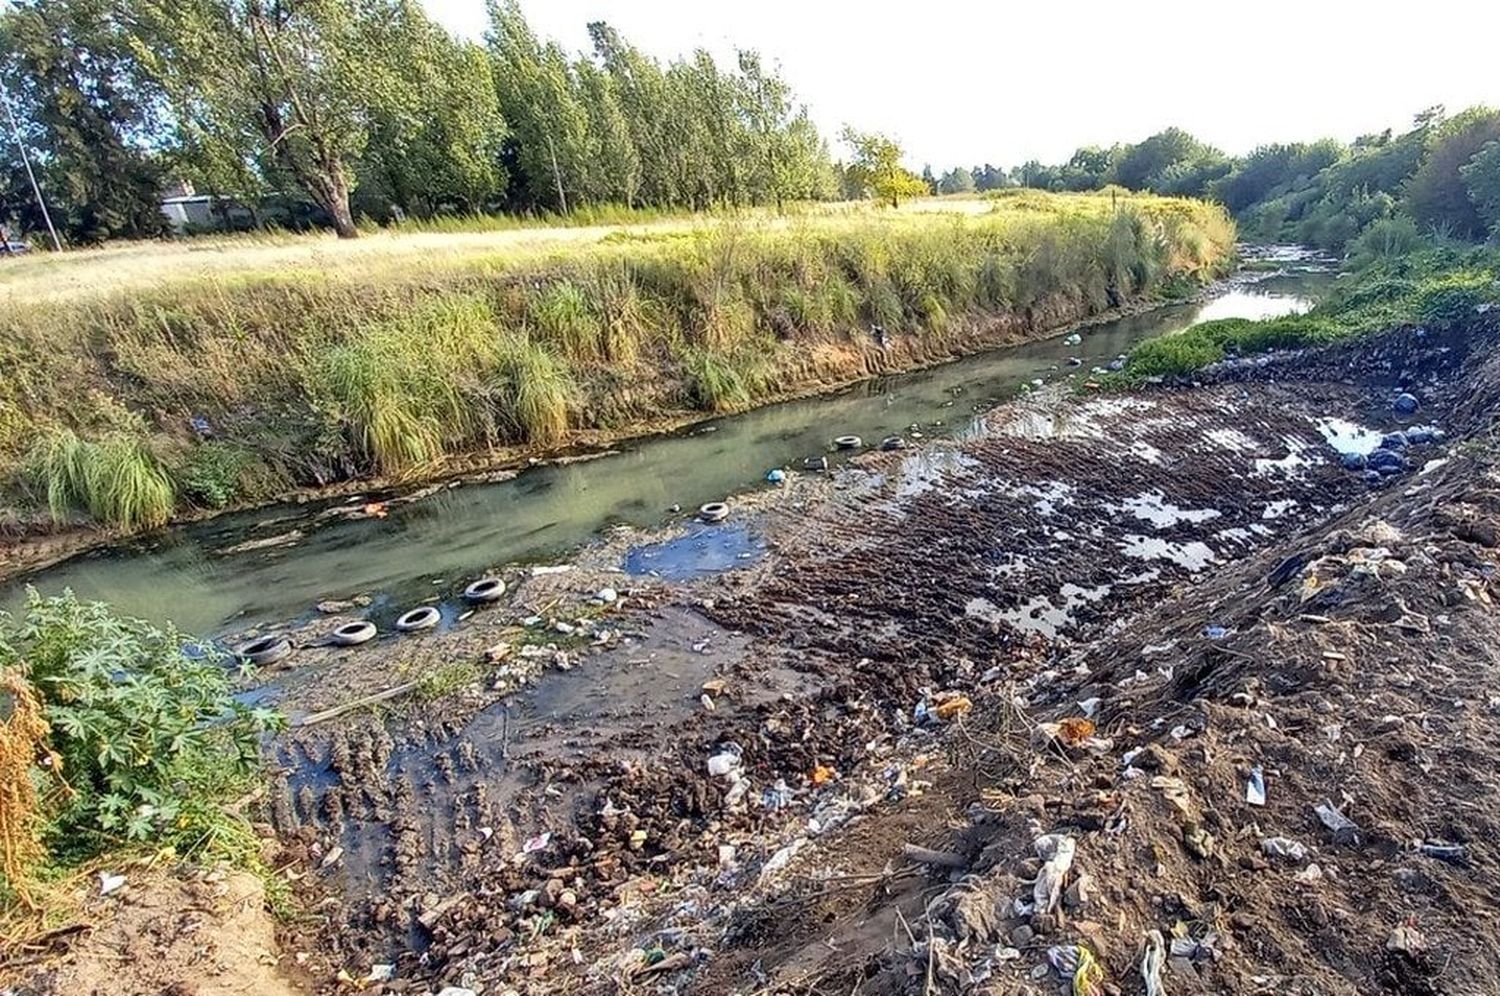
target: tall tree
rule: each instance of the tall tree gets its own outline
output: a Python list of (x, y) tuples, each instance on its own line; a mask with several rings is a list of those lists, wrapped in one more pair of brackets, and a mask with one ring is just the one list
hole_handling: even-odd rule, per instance
[[(151, 142), (154, 106), (150, 94), (141, 89), (138, 67), (110, 0), (20, 0), (0, 18), (0, 51), (23, 141), (36, 152), (38, 177), (58, 228), (71, 240), (85, 242), (158, 236), (167, 230), (160, 208), (164, 164)], [(42, 219), (19, 159), (7, 175), (0, 205), (30, 228), (42, 228)], [(11, 142), (5, 142), (7, 158), (16, 154)]]
[(1483, 238), (1487, 226), (1470, 195), (1468, 187), (1460, 171), (1489, 143), (1500, 139), (1500, 112), (1483, 107), (1473, 107), (1445, 120), (1431, 129), (1425, 157), (1406, 185), (1407, 208), (1419, 222), (1459, 238)]
[(348, 200), (355, 179), (351, 166), (365, 150), (372, 118), (383, 108), (408, 97), (393, 66), (381, 58), (383, 29), (400, 15), (400, 0), (133, 0), (128, 5), (137, 56), (166, 93), (180, 127), (189, 135), (213, 136), (226, 156), (284, 172), (326, 213), (339, 237), (352, 238), (357, 232)]

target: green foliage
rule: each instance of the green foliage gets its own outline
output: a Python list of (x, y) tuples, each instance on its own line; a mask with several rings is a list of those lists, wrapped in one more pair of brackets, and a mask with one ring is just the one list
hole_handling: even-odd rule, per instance
[(124, 529), (159, 526), (168, 520), (175, 504), (175, 491), (169, 475), (141, 438), (124, 432), (112, 432), (97, 440), (82, 439), (70, 429), (52, 429), (36, 442), (27, 459), (31, 479), (43, 489), (49, 509), (55, 521), (65, 521), (70, 511), (81, 508), (100, 523)]
[(32, 590), (20, 618), (0, 617), (0, 668), (16, 668), (40, 697), (51, 732), (48, 745), (61, 759), (60, 768), (34, 769), (55, 805), (47, 841), (53, 853), (74, 861), (121, 842), (146, 841), (192, 853), (207, 847), (217, 851), (236, 834), (220, 805), (258, 765), (258, 735), (279, 723), (274, 712), (244, 708), (231, 698), (227, 662), (206, 648), (191, 658), (182, 651), (186, 639), (176, 631), (113, 617), (103, 604), (78, 602), (71, 593), (45, 600)]
[(947, 195), (973, 193), (976, 189), (975, 181), (972, 173), (967, 169), (959, 167), (947, 172), (940, 178), (937, 185), (939, 193)]
[(1491, 141), (1485, 145), (1459, 170), (1470, 199), (1480, 220), (1487, 228), (1492, 239), (1500, 239), (1500, 141)]
[(1500, 287), (1496, 283), (1500, 258), (1477, 250), (1465, 256), (1446, 253), (1411, 253), (1373, 263), (1327, 300), (1306, 314), (1261, 320), (1229, 319), (1202, 323), (1177, 334), (1146, 341), (1130, 350), (1121, 380), (1134, 383), (1153, 377), (1185, 376), (1232, 355), (1246, 355), (1316, 345), (1412, 323), (1456, 324), (1473, 318), (1479, 305), (1500, 302)]
[(546, 346), (519, 335), (502, 338), (499, 344), (491, 375), (495, 393), (502, 415), (512, 434), (518, 440), (539, 445), (553, 445), (562, 440), (569, 426), (574, 388), (566, 367)]
[(694, 406), (704, 411), (723, 412), (738, 410), (749, 406), (770, 387), (771, 379), (763, 359), (753, 350), (742, 350), (731, 355), (704, 349), (691, 349), (682, 357), (687, 395)]
[(592, 363), (603, 358), (605, 351), (602, 322), (591, 306), (582, 289), (571, 282), (565, 280), (550, 285), (540, 292), (532, 306), (531, 316), (543, 340), (556, 344), (568, 359), (575, 362)]
[(1461, 170), (1490, 143), (1500, 140), (1500, 112), (1477, 106), (1458, 115), (1436, 128), (1429, 139), (1426, 156), (1407, 184), (1406, 195), (1408, 208), (1417, 221), (1439, 232), (1466, 239), (1483, 239), (1488, 227), (1471, 197)]
[(194, 503), (207, 508), (222, 508), (245, 497), (256, 497), (253, 486), (247, 488), (246, 475), (257, 462), (255, 454), (239, 445), (208, 440), (193, 447), (176, 473), (177, 484), (183, 496)]
[(900, 199), (922, 196), (930, 191), (926, 181), (907, 170), (901, 163), (903, 149), (892, 139), (879, 133), (861, 132), (846, 126), (842, 135), (844, 142), (851, 147), (853, 159), (847, 169), (850, 182), (867, 196), (894, 207), (899, 206)]

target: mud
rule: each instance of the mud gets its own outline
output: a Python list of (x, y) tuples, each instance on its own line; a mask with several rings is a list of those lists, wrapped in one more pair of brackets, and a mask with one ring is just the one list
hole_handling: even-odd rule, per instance
[[(1142, 992), (1139, 947), (1151, 929), (1163, 932), (1168, 991), (1488, 992), (1500, 955), (1477, 911), (1494, 907), (1490, 666), (1497, 499), (1486, 435), (1500, 385), (1492, 326), (1451, 333), (1402, 331), (1322, 352), (1223, 365), (1190, 383), (1121, 396), (1042, 395), (993, 409), (962, 439), (859, 458), (835, 476), (797, 473), (785, 488), (737, 503), (729, 525), (647, 535), (622, 530), (559, 572), (510, 571), (513, 600), (451, 621), (446, 631), (348, 652), (303, 646), (274, 693), (297, 716), (422, 675), (436, 676), (423, 693), (298, 729), (274, 746), (283, 773), (270, 794), (269, 817), (286, 838), (302, 840), (334, 907), (329, 927), (303, 938), (359, 978), (375, 963), (395, 963), (391, 991), (518, 991), (1055, 992), (1067, 982), (1048, 961), (1049, 947), (1085, 945), (1113, 991)], [(1404, 472), (1370, 483), (1340, 456), (1401, 425), (1389, 412), (1394, 390), (1411, 389), (1447, 437), (1407, 447)], [(1052, 909), (1027, 910), (1041, 866), (1033, 841), (1048, 832), (1072, 836), (1078, 853)], [(1311, 808), (1326, 799), (1358, 824), (1357, 840), (1329, 834)], [(1264, 855), (1260, 841), (1295, 838), (1312, 856), (1293, 865)], [(903, 858), (907, 843), (951, 853), (954, 870)], [(1245, 782), (1259, 767), (1268, 804), (1245, 803)], [(1093, 738), (1045, 725), (1087, 714)], [(651, 559), (685, 569), (626, 575)], [(300, 634), (310, 645), (335, 617)]]

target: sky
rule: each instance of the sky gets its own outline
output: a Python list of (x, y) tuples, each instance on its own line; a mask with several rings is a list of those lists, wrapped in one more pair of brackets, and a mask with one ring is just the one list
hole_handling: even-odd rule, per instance
[[(939, 5), (881, 0), (520, 0), (532, 28), (574, 52), (588, 49), (587, 22), (605, 19), (642, 50), (665, 60), (700, 46), (727, 60), (736, 47), (753, 48), (779, 66), (827, 138), (834, 139), (844, 124), (891, 134), (903, 144), (911, 167), (1065, 161), (1080, 145), (1136, 141), (1173, 124), (1233, 154), (1266, 142), (1340, 138), (1407, 126), (1416, 112), (1437, 103), (1453, 111), (1481, 102), (1500, 107), (1500, 72), (1496, 60), (1500, 5), (1492, 0), (1364, 0), (1270, 0), (1233, 4), (1155, 0), (1109, 4), (1063, 0), (951, 0)], [(456, 33), (477, 39), (485, 32), (484, 0), (423, 0), (432, 16)]]

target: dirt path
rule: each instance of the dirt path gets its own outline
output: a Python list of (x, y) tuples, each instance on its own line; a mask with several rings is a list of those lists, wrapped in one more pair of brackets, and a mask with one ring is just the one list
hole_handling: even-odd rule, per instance
[[(1053, 964), (1084, 965), (1076, 990), (1143, 992), (1140, 946), (1159, 930), (1168, 991), (1482, 992), (1500, 965), (1484, 916), (1494, 908), (1489, 719), (1496, 497), (1482, 441), (1500, 386), (1491, 327), (1460, 336), (1397, 334), (1311, 356), (1224, 366), (1196, 386), (1125, 397), (1039, 398), (995, 410), (965, 440), (868, 457), (831, 481), (811, 474), (735, 510), (768, 548), (738, 570), (677, 583), (618, 574), (622, 555), (643, 537), (623, 533), (584, 553), (569, 571), (510, 574), (515, 600), (422, 640), (386, 641), (367, 651), (304, 651), (277, 682), (294, 713), (427, 675), (426, 695), (296, 731), (281, 744), (270, 815), (283, 835), (301, 837), (339, 907), (329, 931), (307, 938), (357, 979), (379, 962), (396, 965), (393, 988), (513, 991), (1053, 992), (1066, 981)], [(1329, 444), (1365, 449), (1394, 427), (1389, 398), (1411, 388), (1449, 435), (1402, 448), (1402, 470), (1372, 485)], [(1036, 877), (1066, 838), (1075, 855), (1053, 894)], [(1330, 832), (1311, 807), (1327, 800), (1359, 829)], [(1244, 801), (1255, 768), (1267, 791), (1264, 807)], [(909, 843), (940, 851), (935, 865), (904, 856)]]

